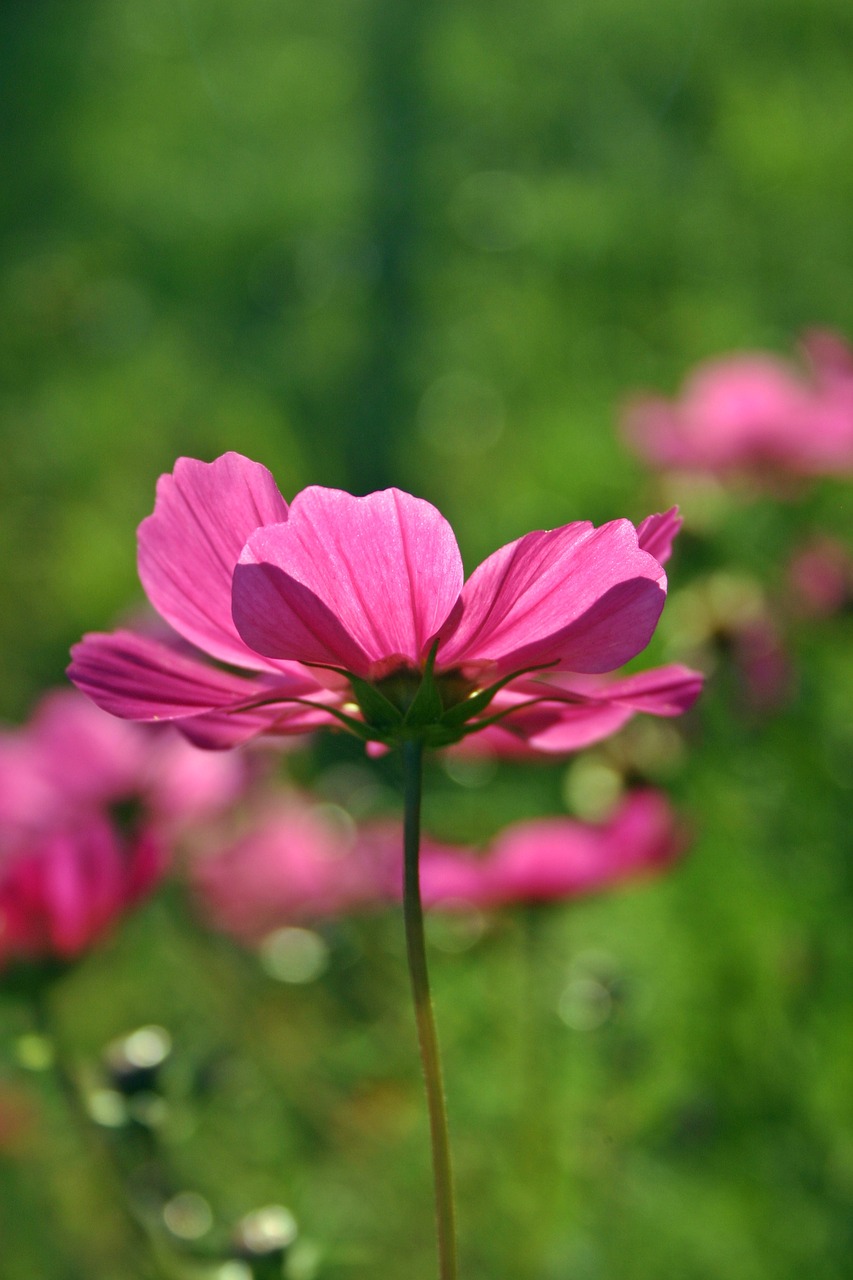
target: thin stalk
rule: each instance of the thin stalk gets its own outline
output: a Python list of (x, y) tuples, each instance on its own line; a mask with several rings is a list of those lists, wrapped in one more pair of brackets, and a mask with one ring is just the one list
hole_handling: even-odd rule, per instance
[(446, 1113), (440, 1059), (427, 970), (423, 916), (419, 877), (420, 821), (423, 763), (423, 746), (420, 741), (410, 740), (402, 744), (404, 783), (404, 914), (408, 961), (429, 1116), (434, 1181), (440, 1280), (456, 1280), (457, 1272), (454, 1205)]

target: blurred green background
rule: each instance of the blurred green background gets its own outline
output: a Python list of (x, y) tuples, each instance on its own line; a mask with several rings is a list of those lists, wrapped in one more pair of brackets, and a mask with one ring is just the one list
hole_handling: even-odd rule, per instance
[[(853, 9), (847, 0), (528, 1), (327, 0), (7, 0), (0, 13), (2, 275), (1, 279), (0, 715), (21, 720), (43, 688), (61, 681), (69, 643), (140, 604), (133, 530), (152, 507), (155, 480), (182, 453), (209, 459), (232, 448), (270, 465), (286, 498), (309, 482), (363, 491), (393, 482), (435, 502), (456, 528), (467, 566), (529, 528), (645, 514), (667, 498), (617, 441), (617, 405), (636, 388), (674, 389), (696, 359), (743, 347), (789, 351), (802, 328), (820, 323), (853, 335)], [(853, 1245), (853, 1087), (851, 783), (853, 688), (850, 616), (788, 629), (794, 675), (785, 705), (757, 713), (731, 667), (719, 662), (701, 707), (644, 771), (667, 786), (696, 832), (692, 857), (665, 881), (535, 918), (510, 917), (470, 947), (450, 933), (437, 937), (433, 963), (456, 1156), (464, 1280), (719, 1280), (843, 1280)], [(165, 1137), (179, 1180), (208, 1197), (221, 1221), (283, 1197), (316, 1247), (318, 1280), (432, 1276), (431, 1205), (419, 1079), (396, 919), (341, 923), (328, 931), (329, 968), (304, 988), (273, 983), (249, 960), (193, 930), (168, 892), (64, 983), (63, 1034), (80, 1062), (138, 1023), (162, 1022), (176, 1038), (174, 1122)], [(0, 1150), (3, 1280), (115, 1280), (147, 1275), (111, 1205), (106, 1175), (77, 1176), (83, 1147), (45, 1084), (46, 1108), (23, 1149)], [(767, 495), (697, 508), (671, 571), (673, 602), (649, 657), (681, 659), (704, 574), (746, 574), (781, 594), (786, 556), (808, 532), (853, 533), (850, 486), (828, 480), (784, 507)], [(460, 783), (435, 764), (426, 819), (438, 836), (482, 841), (512, 818), (585, 806), (583, 765), (525, 768)], [(355, 745), (323, 742), (294, 769), (332, 794), (342, 767), (361, 768)], [(604, 1016), (557, 1016), (579, 973), (608, 993)], [(19, 1086), (13, 1043), (27, 1012), (6, 1002), (1, 1079)], [(379, 771), (392, 795), (394, 762)]]

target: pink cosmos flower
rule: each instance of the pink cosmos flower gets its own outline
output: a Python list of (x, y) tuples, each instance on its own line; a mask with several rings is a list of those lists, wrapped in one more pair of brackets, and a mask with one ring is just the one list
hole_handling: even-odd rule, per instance
[(326, 809), (294, 794), (280, 799), (264, 813), (251, 830), (226, 846), (193, 860), (190, 873), (194, 891), (208, 920), (216, 927), (246, 943), (255, 943), (282, 926), (320, 921), (393, 901), (394, 870), (399, 878), (399, 827), (395, 829), (392, 843), (360, 839), (329, 818)]
[(27, 725), (0, 733), (0, 832), (18, 829), (41, 829), (65, 821), (68, 815), (130, 801), (137, 803), (165, 834), (172, 836), (186, 825), (212, 815), (232, 804), (246, 788), (250, 773), (246, 760), (199, 751), (167, 726), (143, 726), (125, 723), (106, 713), (72, 689), (61, 689), (45, 694)]
[(594, 892), (623, 881), (666, 868), (684, 850), (684, 838), (666, 798), (655, 790), (642, 790), (629, 795), (606, 823), (597, 825), (566, 818), (551, 818), (518, 823), (504, 830), (482, 857), (465, 850), (427, 845), (421, 855), (421, 884), (424, 903), (430, 906), (450, 910), (499, 907), (522, 902), (539, 902), (567, 899)]
[(71, 960), (90, 948), (116, 920), (147, 894), (162, 874), (165, 851), (152, 832), (144, 831), (131, 841), (124, 840), (103, 814), (90, 813), (55, 829), (39, 832), (0, 854), (0, 969), (12, 961)]
[[(71, 959), (89, 948), (114, 922), (152, 889), (162, 875), (173, 840), (189, 823), (217, 812), (244, 790), (247, 774), (243, 760), (199, 751), (169, 729), (126, 724), (106, 714), (72, 689), (46, 695), (27, 726), (0, 733), (0, 967), (15, 960)], [(115, 816), (116, 805), (123, 811), (120, 822)]]
[[(131, 632), (88, 636), (73, 652), (70, 678), (104, 708), (127, 719), (172, 720), (197, 742), (210, 746), (230, 746), (259, 733), (288, 734), (342, 722), (365, 739), (392, 745), (407, 735), (441, 747), (488, 725), (494, 714), (513, 718), (532, 698), (491, 711), (491, 699), (515, 680), (543, 670), (598, 676), (621, 666), (647, 646), (667, 593), (664, 561), (680, 523), (675, 512), (650, 517), (637, 528), (624, 519), (596, 528), (585, 521), (527, 535), (493, 553), (466, 581), (453, 531), (434, 506), (394, 489), (357, 498), (342, 491), (312, 487), (302, 491), (288, 507), (265, 468), (233, 453), (209, 464), (183, 458), (159, 483), (155, 512), (139, 528), (139, 570), (151, 603), (186, 642), (249, 675), (213, 668), (196, 656)], [(606, 687), (579, 685), (568, 695), (565, 686), (536, 687), (535, 699), (552, 698), (555, 709), (605, 702)], [(671, 714), (675, 696), (666, 675), (660, 696), (646, 689), (643, 709)], [(685, 707), (698, 694), (698, 676), (676, 696)]]
[(622, 423), (627, 441), (647, 460), (656, 465), (720, 474), (746, 473), (758, 480), (770, 473), (809, 476), (853, 471), (853, 353), (840, 336), (815, 332), (805, 337), (802, 347), (811, 367), (809, 376), (776, 357), (762, 353), (734, 355), (700, 365), (688, 379), (675, 403), (654, 396), (640, 397), (627, 406)]

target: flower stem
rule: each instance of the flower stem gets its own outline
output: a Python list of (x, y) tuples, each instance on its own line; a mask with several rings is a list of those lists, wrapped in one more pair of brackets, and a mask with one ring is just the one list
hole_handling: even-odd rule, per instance
[(446, 1113), (439, 1052), (428, 979), (419, 877), (420, 820), (423, 762), (423, 744), (416, 740), (405, 740), (402, 745), (404, 781), (404, 912), (407, 952), (429, 1116), (434, 1178), (440, 1280), (457, 1280), (457, 1270), (453, 1195)]

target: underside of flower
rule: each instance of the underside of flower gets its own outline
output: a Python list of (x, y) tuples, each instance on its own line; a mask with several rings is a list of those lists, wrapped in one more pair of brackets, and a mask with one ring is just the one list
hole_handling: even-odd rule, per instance
[[(288, 507), (267, 469), (237, 454), (226, 454), (210, 464), (184, 458), (158, 484), (156, 509), (139, 529), (139, 570), (151, 602), (172, 630), (163, 636), (122, 633), (89, 636), (75, 648), (69, 673), (80, 688), (111, 713), (131, 719), (174, 722), (198, 745), (225, 749), (259, 735), (290, 735), (341, 725), (365, 740), (389, 746), (411, 741), (440, 748), (511, 722), (517, 736), (548, 731), (546, 750), (570, 750), (579, 707), (589, 708), (580, 731), (584, 744), (614, 729), (636, 710), (675, 716), (697, 695), (701, 678), (680, 668), (661, 668), (640, 692), (617, 680), (615, 702), (600, 678), (635, 657), (649, 643), (664, 604), (667, 583), (663, 567), (680, 524), (676, 510), (649, 517), (637, 526), (622, 518), (597, 527), (584, 520), (526, 535), (492, 553), (465, 582), (460, 551), (448, 522), (429, 503), (393, 489), (361, 497), (316, 486), (302, 491)], [(551, 732), (559, 720), (568, 726), (562, 735)], [(204, 654), (229, 667), (211, 666)]]

